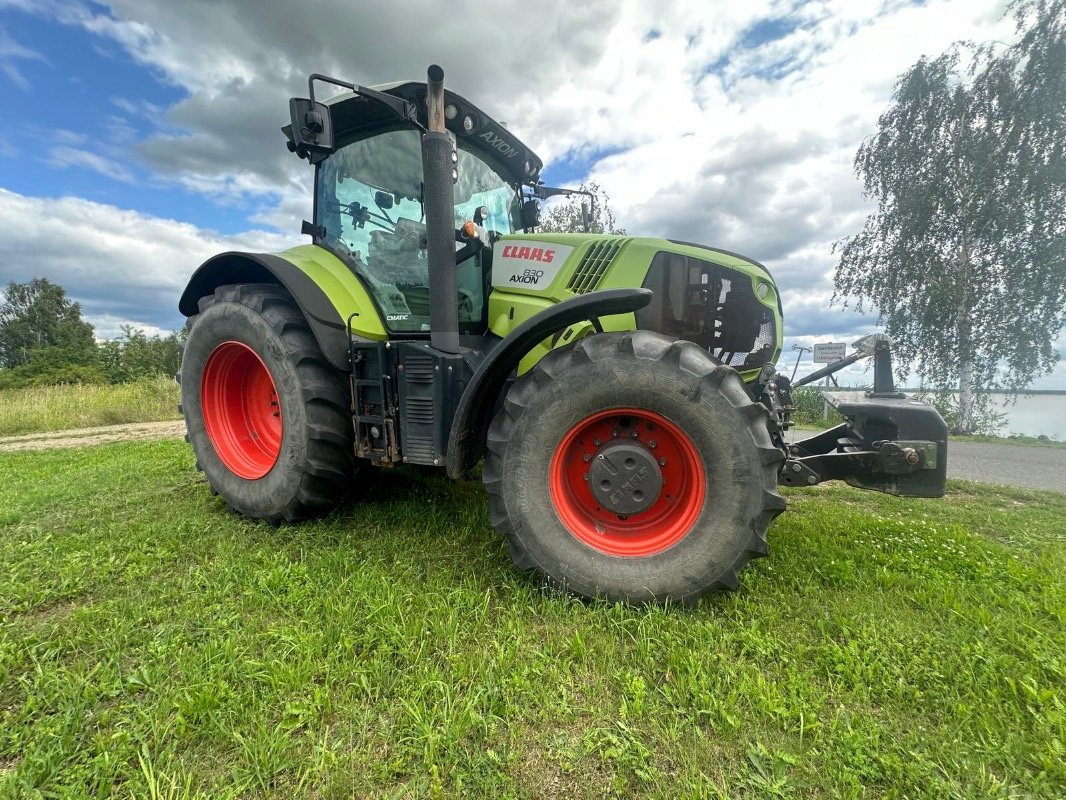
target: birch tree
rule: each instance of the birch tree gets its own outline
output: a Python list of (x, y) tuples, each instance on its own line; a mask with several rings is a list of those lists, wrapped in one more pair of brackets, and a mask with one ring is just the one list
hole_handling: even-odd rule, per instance
[(901, 371), (913, 368), (925, 383), (958, 388), (960, 433), (970, 433), (976, 391), (992, 388), (1022, 389), (1057, 362), (1056, 340), (1066, 322), (1066, 0), (1026, 0), (1009, 6), (1018, 28), (1015, 44), (958, 45), (936, 58), (922, 58), (897, 80), (889, 109), (880, 117), (877, 132), (860, 146), (854, 164), (867, 196), (878, 204), (860, 233), (837, 242), (836, 299), (875, 309), (894, 341)]

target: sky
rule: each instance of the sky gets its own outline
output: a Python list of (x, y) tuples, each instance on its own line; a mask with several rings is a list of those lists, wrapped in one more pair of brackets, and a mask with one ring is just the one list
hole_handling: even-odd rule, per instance
[[(43, 276), (64, 286), (102, 337), (114, 337), (125, 323), (155, 334), (182, 326), (177, 299), (194, 269), (212, 254), (229, 249), (275, 252), (302, 241), (299, 221), (310, 216), (312, 169), (286, 151), (280, 128), (287, 120), (289, 96), (305, 96), (308, 73), (328, 73), (363, 85), (422, 78), (430, 62), (444, 66), (447, 84), (507, 126), (545, 160), (544, 181), (559, 186), (594, 178), (607, 191), (615, 216), (628, 233), (700, 242), (751, 256), (771, 268), (784, 297), (786, 339), (781, 365), (792, 367), (795, 345), (851, 341), (877, 329), (877, 320), (832, 303), (833, 242), (858, 231), (870, 207), (851, 168), (855, 152), (888, 104), (895, 79), (922, 55), (936, 56), (958, 39), (1012, 41), (1013, 24), (1003, 18), (1004, 0), (774, 0), (666, 2), (416, 2), (390, 3), (344, 0), (268, 3), (257, 0), (0, 0), (0, 101), (8, 110), (0, 150), (0, 284)], [(1033, 387), (1066, 389), (1066, 363)], [(870, 380), (857, 366), (845, 380)], [(806, 353), (800, 375), (815, 367)]]

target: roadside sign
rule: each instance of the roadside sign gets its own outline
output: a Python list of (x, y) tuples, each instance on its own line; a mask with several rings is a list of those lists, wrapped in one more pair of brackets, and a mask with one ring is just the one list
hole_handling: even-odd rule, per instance
[(822, 343), (814, 345), (813, 356), (814, 363), (831, 363), (844, 358), (846, 355), (846, 343), (834, 343)]

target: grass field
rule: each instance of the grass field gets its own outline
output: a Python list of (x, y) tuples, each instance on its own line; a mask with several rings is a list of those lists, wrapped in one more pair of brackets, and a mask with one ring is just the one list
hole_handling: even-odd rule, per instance
[(127, 423), (178, 419), (179, 388), (172, 378), (159, 376), (125, 384), (107, 385), (62, 385), (0, 390), (0, 436)]
[(841, 487), (794, 494), (770, 533), (773, 553), (747, 571), (741, 593), (709, 597), (695, 609), (640, 609), (575, 602), (541, 590), (511, 567), (503, 545), (488, 525), (481, 487), (411, 471), (363, 481), (364, 501), (313, 525), (275, 528), (234, 517), (207, 491), (184, 444), (167, 441), (0, 455), (0, 797), (561, 797), (808, 797), (1062, 798), (1066, 781), (1066, 496), (954, 483), (945, 501), (903, 501)]
[[(181, 419), (177, 409), (180, 394), (177, 384), (169, 377), (159, 376), (125, 384), (109, 385), (65, 385), (0, 390), (0, 436), (4, 436), (119, 424)], [(952, 436), (953, 441), (1020, 444), (1029, 446), (1066, 448), (1066, 442), (1025, 437), (1004, 438), (985, 436)], [(822, 419), (819, 413), (804, 413), (797, 415), (798, 424), (804, 429), (817, 430), (832, 427), (840, 422), (838, 418)]]

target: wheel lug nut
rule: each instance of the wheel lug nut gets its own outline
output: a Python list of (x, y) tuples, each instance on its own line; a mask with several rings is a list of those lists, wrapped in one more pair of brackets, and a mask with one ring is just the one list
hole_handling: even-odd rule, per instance
[(666, 463), (666, 459), (659, 459), (658, 464), (661, 466), (665, 466), (667, 462)]
[(592, 458), (592, 456), (586, 453), (583, 457), (583, 461), (586, 463), (590, 462)]
[(639, 435), (637, 431), (633, 431), (631, 434), (631, 438), (636, 439), (640, 436)]
[(593, 445), (597, 447), (601, 445), (602, 441), (599, 439), (594, 439), (593, 441)]
[(655, 449), (657, 446), (657, 444), (655, 440), (650, 440), (652, 441), (649, 441), (648, 445), (651, 449)]
[(616, 430), (611, 433), (612, 438), (617, 438), (619, 435), (618, 431)]

